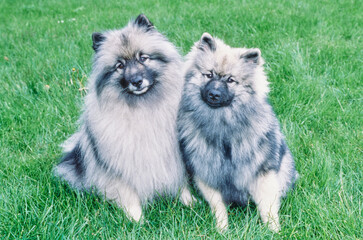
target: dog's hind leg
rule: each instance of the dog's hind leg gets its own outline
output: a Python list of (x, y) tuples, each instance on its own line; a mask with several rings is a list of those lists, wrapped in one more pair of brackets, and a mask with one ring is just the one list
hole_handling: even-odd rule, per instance
[(128, 219), (138, 222), (142, 219), (142, 207), (140, 198), (136, 192), (132, 187), (118, 179), (114, 179), (114, 180), (105, 185), (104, 193), (107, 199), (114, 201), (122, 208), (123, 208), (127, 215)]
[(268, 224), (269, 229), (277, 233), (280, 229), (279, 219), (278, 212), (280, 207), (281, 189), (280, 183), (279, 183), (277, 174), (273, 171), (271, 171), (266, 174), (259, 176), (255, 182), (251, 185), (250, 192), (253, 199), (257, 206), (261, 216), (262, 221), (266, 224)]
[(217, 225), (217, 227), (219, 231), (223, 231), (227, 229), (228, 227), (228, 216), (227, 209), (223, 201), (222, 194), (218, 191), (208, 186), (202, 181), (198, 179), (196, 179), (196, 183), (200, 191), (205, 199), (209, 204), (211, 208), (213, 213), (215, 214)]

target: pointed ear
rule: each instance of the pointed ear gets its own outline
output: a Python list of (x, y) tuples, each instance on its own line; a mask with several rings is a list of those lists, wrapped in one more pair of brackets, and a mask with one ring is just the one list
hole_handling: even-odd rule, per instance
[(245, 62), (250, 63), (256, 64), (258, 65), (261, 61), (260, 62), (261, 56), (261, 51), (257, 48), (251, 48), (253, 49), (249, 49), (241, 55), (241, 60), (242, 58)]
[(92, 46), (95, 52), (96, 52), (100, 49), (99, 48), (102, 44), (102, 42), (106, 39), (104, 35), (101, 33), (96, 32), (92, 34), (93, 46)]
[(216, 49), (216, 44), (214, 39), (210, 34), (206, 32), (207, 33), (203, 33), (199, 42), (199, 49), (203, 50), (208, 49), (212, 51), (215, 51)]
[(135, 24), (140, 27), (143, 27), (147, 29), (147, 31), (153, 29), (154, 29), (154, 27), (152, 23), (144, 14), (141, 14), (135, 19), (134, 24)]

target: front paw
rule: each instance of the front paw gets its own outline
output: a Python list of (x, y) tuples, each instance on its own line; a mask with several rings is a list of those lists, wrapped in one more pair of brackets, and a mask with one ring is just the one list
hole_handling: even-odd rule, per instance
[(270, 219), (267, 223), (269, 229), (274, 232), (277, 233), (281, 230), (281, 227), (278, 220), (277, 221), (273, 219)]
[(191, 193), (188, 188), (184, 187), (182, 191), (179, 198), (183, 205), (190, 207), (191, 207), (197, 203), (198, 201)]
[(137, 206), (133, 206), (126, 209), (125, 210), (126, 214), (129, 220), (137, 222), (142, 224), (144, 219), (142, 212), (142, 211), (141, 207)]
[(220, 233), (225, 232), (228, 228), (228, 218), (224, 218), (222, 219), (217, 219), (217, 224), (216, 226), (218, 230)]

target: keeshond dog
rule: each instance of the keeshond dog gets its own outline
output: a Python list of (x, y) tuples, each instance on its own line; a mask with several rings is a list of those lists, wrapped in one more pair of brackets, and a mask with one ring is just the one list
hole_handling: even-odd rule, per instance
[(186, 59), (185, 82), (178, 118), (178, 136), (183, 157), (188, 171), (192, 176), (197, 187), (210, 206), (215, 215), (217, 222), (217, 227), (221, 230), (228, 228), (228, 223), (226, 205), (231, 204), (246, 205), (250, 198), (255, 202), (259, 211), (263, 222), (268, 224), (271, 230), (276, 231), (280, 229), (278, 212), (280, 207), (280, 200), (292, 186), (298, 176), (292, 156), (281, 133), (279, 123), (270, 104), (267, 99), (269, 88), (263, 66), (264, 62), (259, 49), (232, 48), (220, 40), (205, 32), (199, 41), (195, 43)]
[(142, 205), (157, 196), (165, 194), (178, 195), (183, 203), (189, 205), (193, 199), (188, 189), (184, 164), (181, 158), (177, 136), (176, 122), (178, 109), (183, 85), (183, 77), (180, 69), (183, 63), (182, 58), (173, 44), (168, 39), (155, 29), (153, 25), (146, 16), (141, 14), (122, 29), (93, 34), (93, 48), (95, 52), (92, 73), (88, 83), (89, 91), (86, 96), (83, 112), (80, 118), (80, 129), (64, 143), (64, 157), (55, 169), (55, 174), (65, 180), (72, 186), (80, 190), (91, 190), (95, 189), (107, 199), (115, 202), (124, 209), (129, 218), (139, 221), (142, 217)]

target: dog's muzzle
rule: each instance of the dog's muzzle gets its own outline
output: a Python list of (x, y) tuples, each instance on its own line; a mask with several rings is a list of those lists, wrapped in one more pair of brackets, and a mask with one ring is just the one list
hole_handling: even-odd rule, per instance
[(203, 101), (213, 108), (217, 108), (227, 106), (231, 103), (234, 96), (234, 95), (229, 92), (227, 84), (224, 82), (219, 81), (215, 80), (212, 80), (207, 83), (201, 90), (201, 94)]
[(146, 79), (139, 75), (140, 76), (135, 76), (135, 77), (130, 79), (128, 88), (128, 92), (133, 94), (138, 95), (142, 94), (148, 91), (150, 88), (152, 84)]

